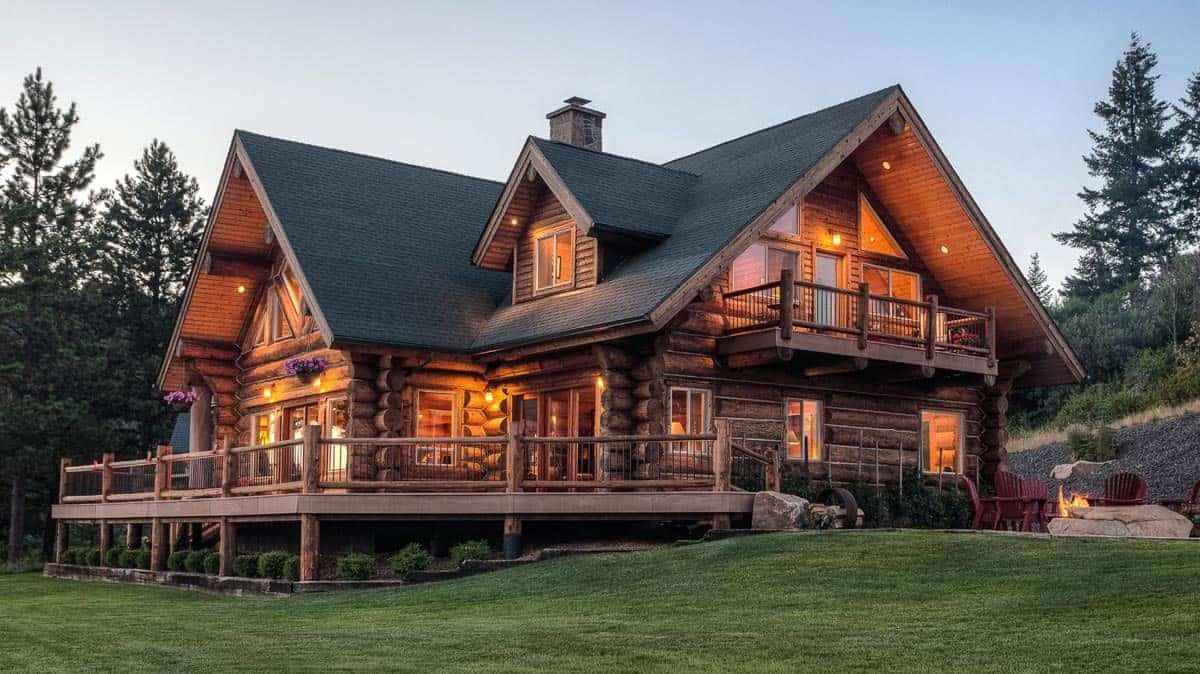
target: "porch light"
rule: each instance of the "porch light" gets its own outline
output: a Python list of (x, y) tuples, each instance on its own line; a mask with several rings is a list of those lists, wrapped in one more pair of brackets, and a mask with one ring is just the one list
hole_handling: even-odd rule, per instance
[(891, 170), (891, 166), (890, 162), (886, 161), (883, 161), (881, 165), (883, 170), (887, 171)]
[(605, 381), (603, 375), (598, 375), (596, 378), (596, 386), (599, 391), (603, 391), (605, 388)]
[(842, 242), (842, 238), (840, 234), (841, 233), (831, 232), (831, 241), (834, 246), (840, 246)]
[(494, 395), (491, 389), (487, 389), (484, 393), (484, 398), (487, 403), (492, 403), (494, 399)]
[(517, 225), (519, 221), (518, 222), (518, 218), (514, 217), (510, 219), (510, 224), (515, 225)]
[(244, 285), (238, 285), (235, 291), (239, 294), (244, 294), (246, 289)]
[(321, 390), (322, 382), (321, 378), (317, 377), (314, 381), (314, 386), (318, 392)]
[(272, 391), (273, 390), (269, 387), (265, 389), (263, 394), (266, 399), (270, 400), (273, 394)]
[(944, 244), (940, 246), (940, 252), (944, 254), (948, 254), (949, 250), (948, 246)]

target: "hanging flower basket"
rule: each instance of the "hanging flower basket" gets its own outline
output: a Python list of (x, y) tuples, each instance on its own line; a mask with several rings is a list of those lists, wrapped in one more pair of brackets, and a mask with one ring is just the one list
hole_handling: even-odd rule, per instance
[(196, 399), (196, 394), (190, 391), (172, 391), (163, 396), (163, 400), (176, 412), (187, 412)]
[(325, 362), (320, 358), (314, 357), (312, 358), (297, 358), (289, 359), (285, 364), (285, 373), (289, 375), (294, 376), (302, 383), (307, 384), (311, 382), (325, 370)]

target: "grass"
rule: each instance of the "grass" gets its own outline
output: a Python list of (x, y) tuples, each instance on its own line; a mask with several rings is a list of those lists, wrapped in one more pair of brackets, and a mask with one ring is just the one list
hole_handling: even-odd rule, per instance
[[(1160, 405), (1128, 415), (1107, 425), (1117, 429), (1200, 413), (1200, 398), (1180, 405)], [(1068, 429), (1041, 428), (1026, 432), (1015, 432), (1008, 440), (1006, 448), (1009, 453), (1024, 451), (1055, 443), (1067, 442)]]
[(170, 589), (50, 579), (31, 574), (0, 577), (0, 671), (185, 671), (382, 669), (406, 671), (868, 671), (1050, 671), (1184, 671), (1200, 661), (1200, 547), (1193, 543), (1035, 539), (935, 532), (869, 532), (809, 535), (771, 535), (628, 554), (557, 560), (455, 581), (382, 591), (301, 596), (283, 599), (221, 597)]

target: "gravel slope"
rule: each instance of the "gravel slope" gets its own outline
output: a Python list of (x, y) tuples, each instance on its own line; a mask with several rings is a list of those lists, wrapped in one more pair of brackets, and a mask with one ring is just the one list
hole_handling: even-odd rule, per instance
[(1141, 476), (1148, 482), (1148, 494), (1151, 499), (1166, 498), (1186, 498), (1194, 482), (1200, 479), (1200, 415), (1190, 415), (1126, 428), (1118, 430), (1119, 458), (1086, 477), (1076, 477), (1060, 482), (1051, 478), (1050, 471), (1055, 465), (1071, 462), (1067, 443), (1055, 443), (1008, 455), (1009, 470), (1018, 475), (1040, 479), (1050, 485), (1052, 493), (1061, 484), (1066, 492), (1102, 494), (1105, 478), (1117, 472), (1132, 472)]

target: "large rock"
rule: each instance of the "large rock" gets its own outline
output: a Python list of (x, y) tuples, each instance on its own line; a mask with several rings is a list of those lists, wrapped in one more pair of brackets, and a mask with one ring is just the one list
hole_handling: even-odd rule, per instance
[(1112, 462), (1077, 461), (1072, 463), (1055, 465), (1051, 472), (1051, 477), (1056, 480), (1063, 481), (1073, 477), (1078, 477), (1092, 474), (1102, 467)]
[[(809, 520), (811, 528), (820, 529), (838, 529), (846, 527), (846, 510), (840, 506), (834, 505), (813, 504), (809, 511)], [(857, 515), (853, 527), (862, 529), (864, 517), (863, 509), (857, 509)]]
[(1115, 506), (1076, 508), (1071, 510), (1071, 517), (1051, 519), (1048, 530), (1051, 535), (1074, 536), (1154, 537), (1167, 538), (1189, 538), (1194, 525), (1189, 518), (1157, 505)]
[(810, 504), (807, 500), (797, 496), (775, 492), (761, 491), (756, 494), (753, 504), (751, 528), (761, 530), (803, 529), (809, 527), (809, 516)]

